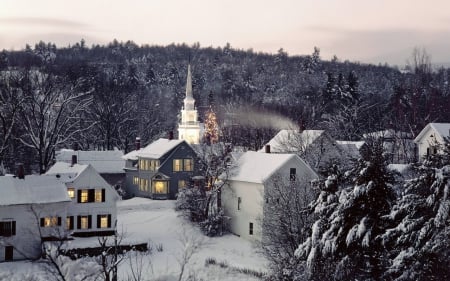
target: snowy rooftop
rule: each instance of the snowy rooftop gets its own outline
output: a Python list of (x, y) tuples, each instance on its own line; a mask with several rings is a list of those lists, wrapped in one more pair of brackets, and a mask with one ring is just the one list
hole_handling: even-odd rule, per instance
[(173, 149), (185, 140), (178, 140), (172, 139), (172, 140), (161, 138), (143, 148), (137, 151), (137, 150), (132, 151), (122, 157), (123, 159), (128, 160), (136, 160), (140, 157), (144, 157), (154, 159), (158, 159)]
[(125, 162), (122, 158), (123, 156), (123, 152), (118, 150), (106, 151), (76, 151), (69, 149), (64, 149), (56, 152), (55, 159), (59, 162), (64, 162), (71, 163), (72, 159), (72, 155), (77, 155), (77, 162), (81, 164), (90, 164), (97, 172), (102, 173), (124, 173)]
[(22, 179), (11, 176), (0, 176), (0, 206), (24, 204), (33, 204), (52, 203), (70, 201), (66, 187), (61, 181), (52, 176), (42, 175), (29, 175)]
[[(271, 152), (276, 153), (296, 152), (307, 147), (313, 143), (316, 139), (325, 132), (322, 130), (305, 130), (301, 131), (295, 130), (290, 130), (284, 129), (277, 133), (277, 135), (266, 144), (270, 145)], [(259, 151), (264, 151), (265, 148), (263, 148)]]
[(66, 182), (72, 181), (80, 174), (86, 169), (87, 169), (89, 165), (87, 164), (76, 164), (72, 165), (71, 163), (61, 162), (56, 162), (46, 173), (46, 175), (59, 175), (61, 181)]
[(278, 170), (281, 166), (294, 157), (299, 157), (294, 154), (277, 154), (248, 151), (241, 156), (238, 160), (236, 166), (232, 167), (230, 171), (229, 180), (241, 181), (258, 183), (262, 183)]
[(363, 135), (364, 138), (370, 138), (368, 137), (377, 138), (393, 138), (412, 139), (413, 137), (413, 135), (411, 133), (393, 130), (394, 129), (387, 129), (385, 130), (377, 131), (364, 134)]
[(420, 140), (428, 130), (432, 129), (433, 130), (437, 133), (439, 138), (443, 141), (444, 137), (449, 137), (450, 133), (450, 123), (430, 123), (425, 126), (425, 127), (418, 135), (415, 139), (414, 142), (419, 142)]

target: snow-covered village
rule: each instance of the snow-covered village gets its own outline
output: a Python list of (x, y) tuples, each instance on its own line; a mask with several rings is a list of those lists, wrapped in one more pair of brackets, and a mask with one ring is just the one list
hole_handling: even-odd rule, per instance
[(450, 280), (450, 80), (449, 31), (444, 27), (450, 4), (439, 0), (433, 5), (421, 0), (411, 4), (409, 0), (363, 2), (355, 0), (331, 1), (206, 1), (51, 1), (0, 1), (0, 281), (133, 281), (286, 280), (305, 281), (340, 280)]

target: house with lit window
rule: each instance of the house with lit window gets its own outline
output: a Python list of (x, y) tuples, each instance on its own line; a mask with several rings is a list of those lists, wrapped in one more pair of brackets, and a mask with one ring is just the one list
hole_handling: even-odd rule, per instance
[(420, 161), (424, 160), (428, 155), (442, 153), (442, 150), (445, 138), (448, 138), (450, 135), (450, 123), (428, 123), (424, 128), (417, 136), (414, 140), (418, 148), (418, 152), (419, 160)]
[(123, 152), (119, 150), (97, 151), (86, 151), (75, 149), (62, 149), (55, 152), (55, 158), (56, 162), (62, 162), (71, 163), (73, 155), (76, 155), (78, 164), (89, 164), (111, 185), (117, 189), (122, 187), (123, 183), (124, 183), (125, 173), (123, 169), (125, 162), (122, 158)]
[(294, 188), (294, 186), (303, 186), (309, 195), (314, 194), (311, 186), (311, 182), (319, 177), (310, 166), (296, 154), (285, 154), (271, 153), (268, 148), (266, 153), (262, 152), (246, 151), (230, 169), (226, 177), (222, 176), (225, 184), (222, 190), (222, 204), (225, 216), (230, 217), (229, 226), (232, 233), (249, 240), (261, 240), (264, 236), (263, 222), (265, 218), (270, 218), (267, 214), (269, 204), (277, 204), (276, 195), (273, 191), (276, 185), (288, 188)]
[(193, 176), (197, 175), (197, 156), (195, 152), (185, 140), (176, 140), (171, 133), (169, 139), (161, 138), (155, 141), (143, 148), (140, 148), (140, 140), (138, 139), (136, 143), (136, 150), (132, 151), (124, 156), (125, 162), (126, 182), (125, 187), (126, 197), (144, 197), (156, 199), (175, 199), (179, 189), (184, 188), (191, 182)]
[(78, 164), (76, 155), (73, 155), (71, 163), (61, 162), (57, 162), (47, 171), (46, 175), (50, 175), (65, 184), (66, 191), (71, 201), (67, 208), (67, 214), (65, 218), (65, 227), (67, 231), (71, 232), (73, 236), (91, 236), (110, 235), (114, 234), (115, 224), (117, 218), (116, 201), (120, 199), (115, 189), (103, 179), (95, 169), (90, 164)]
[(65, 185), (53, 176), (39, 175), (41, 176), (34, 175), (24, 176), (23, 173), (16, 176), (0, 176), (0, 262), (24, 259), (35, 259), (40, 257), (41, 253), (41, 245), (43, 241), (63, 238), (65, 234), (67, 211), (70, 201)]

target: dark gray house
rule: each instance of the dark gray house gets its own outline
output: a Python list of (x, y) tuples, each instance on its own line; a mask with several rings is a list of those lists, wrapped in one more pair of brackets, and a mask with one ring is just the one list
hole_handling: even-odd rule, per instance
[(198, 167), (197, 156), (194, 150), (183, 140), (178, 140), (161, 138), (143, 148), (140, 148), (140, 140), (137, 138), (136, 149), (125, 155), (124, 154), (126, 179), (125, 187), (126, 197), (144, 197), (156, 199), (175, 199), (179, 189), (184, 188), (189, 184), (193, 176), (198, 175)]

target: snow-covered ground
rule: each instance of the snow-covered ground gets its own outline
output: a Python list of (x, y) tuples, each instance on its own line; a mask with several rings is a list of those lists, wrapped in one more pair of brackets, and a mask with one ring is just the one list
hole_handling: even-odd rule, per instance
[[(143, 280), (177, 280), (180, 272), (180, 262), (184, 254), (189, 253), (193, 246), (198, 246), (186, 266), (184, 276), (195, 276), (196, 280), (258, 280), (256, 277), (237, 272), (236, 268), (247, 269), (263, 272), (267, 270), (267, 260), (260, 254), (252, 243), (243, 239), (230, 234), (219, 237), (205, 237), (198, 228), (181, 217), (179, 213), (174, 211), (174, 201), (157, 201), (141, 198), (136, 198), (118, 202), (118, 232), (123, 234), (122, 244), (139, 243), (148, 243), (152, 249), (152, 253), (148, 255), (129, 253), (119, 267), (119, 280), (127, 279), (132, 273), (132, 269), (138, 268), (142, 269)], [(37, 262), (22, 261), (18, 262), (0, 263), (0, 280), (31, 280), (38, 281), (42, 280), (50, 281), (41, 263)], [(98, 240), (95, 236), (90, 238), (79, 238), (66, 245), (71, 248), (90, 247), (98, 247)], [(223, 266), (215, 265), (205, 266), (205, 260), (209, 258), (213, 258), (218, 262), (229, 266)]]

